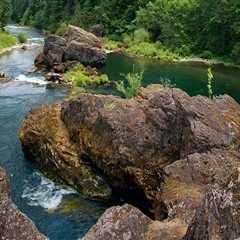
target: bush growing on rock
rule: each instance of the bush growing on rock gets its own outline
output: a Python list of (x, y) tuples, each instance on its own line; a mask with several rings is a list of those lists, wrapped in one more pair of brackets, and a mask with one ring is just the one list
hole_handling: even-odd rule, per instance
[(73, 91), (74, 95), (77, 95), (77, 93), (81, 93), (85, 91), (84, 87), (99, 85), (101, 85), (109, 82), (109, 79), (107, 75), (105, 74), (97, 75), (97, 74), (94, 69), (85, 67), (81, 64), (77, 64), (73, 69), (69, 71), (64, 74), (64, 78), (68, 81), (74, 82), (73, 83), (74, 88)]
[(136, 73), (132, 72), (134, 73), (129, 73), (126, 75), (123, 76), (125, 77), (127, 86), (126, 87), (124, 81), (120, 81), (119, 83), (116, 83), (116, 87), (117, 89), (125, 98), (130, 99), (139, 95), (140, 93), (141, 86), (143, 77), (143, 72), (139, 73)]

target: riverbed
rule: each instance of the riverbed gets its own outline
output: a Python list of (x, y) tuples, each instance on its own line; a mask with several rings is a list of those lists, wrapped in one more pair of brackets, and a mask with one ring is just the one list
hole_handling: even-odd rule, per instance
[[(46, 83), (41, 75), (29, 74), (29, 72), (33, 67), (34, 59), (43, 48), (37, 46), (26, 50), (17, 49), (0, 56), (0, 70), (12, 77), (10, 82), (0, 84), (0, 166), (5, 168), (10, 179), (12, 188), (13, 199), (17, 206), (37, 225), (38, 229), (52, 240), (76, 240), (81, 238), (108, 206), (106, 203), (87, 199), (78, 194), (73, 190), (65, 186), (58, 185), (46, 178), (40, 173), (35, 165), (24, 157), (18, 137), (18, 133), (22, 120), (31, 109), (44, 104), (49, 104), (61, 100), (66, 96), (67, 92), (62, 90), (50, 90), (46, 89)], [(181, 88), (186, 91), (191, 95), (196, 95), (198, 94), (207, 95), (207, 67), (195, 65), (166, 63), (158, 61), (146, 59), (136, 59), (116, 54), (111, 53), (108, 58), (107, 64), (100, 70), (108, 75), (111, 80), (119, 81), (123, 79), (123, 74), (134, 71), (139, 72), (144, 71), (143, 85), (147, 85), (151, 83), (160, 83), (167, 80), (177, 87)], [(213, 70), (214, 76), (213, 90), (215, 95), (223, 94), (227, 93), (240, 102), (240, 71), (220, 67)], [(40, 44), (43, 43), (43, 35), (39, 32), (31, 28), (21, 27), (12, 25), (7, 27), (13, 35), (23, 31), (28, 33), (29, 42)], [(108, 90), (102, 88), (102, 92), (114, 94), (116, 92), (112, 89)]]

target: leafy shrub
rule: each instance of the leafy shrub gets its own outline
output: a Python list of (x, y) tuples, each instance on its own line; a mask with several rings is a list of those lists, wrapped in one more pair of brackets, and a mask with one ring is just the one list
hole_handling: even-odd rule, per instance
[(80, 88), (92, 85), (98, 85), (103, 84), (109, 82), (108, 76), (105, 74), (103, 74), (99, 76), (90, 76), (87, 70), (87, 68), (80, 64), (78, 64), (72, 69), (74, 70), (69, 71), (64, 74), (64, 78), (69, 81), (72, 81), (75, 85), (75, 87)]
[(172, 84), (171, 80), (167, 78), (161, 78), (160, 80), (160, 84), (165, 88), (173, 88), (177, 85), (173, 84)]
[(213, 80), (214, 78), (211, 67), (209, 67), (208, 70), (208, 75), (207, 73), (208, 77), (208, 83), (207, 88), (208, 86), (208, 92), (209, 98), (211, 98), (212, 100), (213, 96)]
[(210, 51), (206, 51), (208, 50), (201, 52), (199, 55), (199, 57), (207, 59), (211, 59), (215, 57), (214, 56), (212, 52)]
[(126, 82), (126, 87), (123, 80), (118, 83), (116, 83), (116, 87), (117, 89), (125, 98), (130, 99), (139, 95), (140, 93), (141, 86), (143, 77), (143, 72), (139, 73), (129, 73), (126, 75), (124, 75)]
[(16, 45), (16, 38), (12, 37), (11, 35), (6, 32), (1, 32), (0, 30), (0, 50), (6, 48)]
[(108, 50), (113, 50), (118, 48), (118, 46), (119, 42), (107, 39), (104, 41), (103, 47)]
[(98, 84), (102, 84), (110, 82), (109, 81), (109, 79), (107, 74), (101, 74), (101, 75), (96, 77), (96, 81)]
[(140, 43), (141, 42), (149, 42), (150, 40), (150, 36), (149, 32), (144, 29), (145, 28), (141, 28), (134, 31), (134, 42)]
[(27, 42), (27, 34), (24, 32), (19, 32), (17, 35), (18, 42), (22, 44)]
[(167, 49), (163, 48), (158, 48), (155, 44), (151, 43), (147, 43), (143, 42), (145, 43), (133, 44), (127, 49), (127, 51), (128, 53), (133, 54), (140, 55), (148, 57), (157, 57), (163, 60), (172, 60), (180, 58), (178, 57), (180, 56), (175, 53), (174, 53)]
[(68, 24), (66, 22), (62, 22), (58, 28), (56, 32), (57, 35), (63, 36), (66, 31), (67, 27), (68, 29)]
[(122, 39), (123, 43), (127, 44), (131, 44), (132, 40), (133, 41), (130, 35), (126, 33), (122, 35)]

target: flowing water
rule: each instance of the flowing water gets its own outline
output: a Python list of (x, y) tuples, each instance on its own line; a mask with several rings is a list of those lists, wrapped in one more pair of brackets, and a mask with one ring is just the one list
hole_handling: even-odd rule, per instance
[[(66, 94), (64, 91), (52, 91), (46, 89), (42, 76), (27, 74), (32, 69), (35, 56), (41, 51), (41, 47), (34, 46), (25, 51), (21, 49), (14, 50), (10, 52), (0, 56), (0, 72), (5, 72), (14, 79), (10, 82), (0, 84), (0, 166), (6, 169), (8, 175), (11, 183), (13, 200), (19, 208), (23, 212), (34, 221), (40, 231), (49, 237), (50, 240), (76, 240), (81, 238), (91, 226), (95, 223), (97, 219), (107, 207), (103, 203), (91, 201), (85, 199), (69, 188), (55, 184), (40, 174), (33, 163), (25, 159), (23, 155), (18, 137), (18, 132), (22, 121), (25, 115), (33, 108), (42, 104), (46, 104), (63, 99)], [(35, 43), (43, 43), (43, 36), (35, 30), (28, 28), (9, 26), (8, 29), (14, 35), (22, 31), (27, 32), (29, 41)]]
[[(57, 90), (46, 90), (42, 75), (33, 75), (28, 73), (33, 67), (33, 62), (36, 55), (41, 51), (41, 46), (35, 46), (26, 50), (18, 49), (0, 56), (0, 70), (11, 76), (13, 80), (7, 83), (0, 84), (0, 166), (6, 169), (11, 182), (13, 199), (17, 206), (33, 220), (41, 232), (48, 236), (50, 240), (76, 240), (81, 238), (107, 207), (104, 203), (89, 200), (84, 198), (71, 189), (54, 183), (40, 174), (33, 163), (25, 159), (21, 149), (18, 137), (19, 128), (24, 117), (31, 109), (42, 104), (48, 104), (62, 99), (66, 96), (66, 92)], [(114, 54), (110, 54), (106, 66), (101, 70), (108, 74), (110, 79), (117, 80), (122, 79), (121, 73), (127, 73), (132, 71), (134, 66), (135, 71), (144, 71), (144, 85), (151, 83), (160, 83), (162, 78), (170, 79), (173, 84), (187, 91), (191, 95), (202, 94), (207, 95), (207, 78), (206, 67), (195, 66), (179, 64), (168, 64), (157, 61), (138, 59), (134, 59)], [(214, 85), (215, 94), (228, 93), (240, 102), (240, 72), (235, 70), (218, 68), (220, 69), (214, 69), (215, 78)], [(40, 44), (43, 42), (43, 35), (32, 28), (17, 27), (13, 25), (8, 27), (9, 31), (14, 35), (23, 31), (28, 33), (29, 42)]]

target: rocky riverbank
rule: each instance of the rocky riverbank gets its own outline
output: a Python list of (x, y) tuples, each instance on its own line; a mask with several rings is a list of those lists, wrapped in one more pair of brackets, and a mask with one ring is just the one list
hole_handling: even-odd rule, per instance
[[(142, 90), (141, 96), (135, 99), (127, 100), (112, 96), (82, 94), (75, 98), (50, 106), (44, 106), (30, 112), (23, 123), (20, 133), (20, 138), (24, 151), (29, 158), (36, 160), (43, 171), (72, 186), (86, 196), (103, 199), (118, 198), (139, 208), (146, 214), (153, 219), (159, 220), (159, 224), (167, 224), (157, 230), (159, 234), (165, 229), (169, 235), (175, 234), (179, 240), (187, 232), (185, 239), (213, 239), (225, 236), (229, 239), (234, 239), (240, 235), (239, 219), (233, 214), (239, 203), (238, 197), (233, 197), (233, 193), (237, 192), (238, 171), (240, 160), (239, 148), (240, 138), (240, 106), (230, 97), (225, 95), (212, 100), (202, 96), (190, 97), (180, 89), (164, 88), (159, 85), (152, 85)], [(232, 222), (231, 226), (225, 227), (227, 219), (223, 219), (225, 212)], [(191, 238), (191, 236), (202, 236), (207, 230), (208, 238)], [(129, 239), (155, 239), (142, 234), (143, 238), (134, 237)], [(130, 211), (123, 220), (126, 221), (131, 216)], [(211, 216), (208, 222), (203, 222), (207, 216)], [(88, 239), (105, 239), (97, 236)], [(119, 234), (129, 234), (124, 229)], [(125, 215), (118, 214), (118, 219)], [(199, 224), (200, 232), (196, 230)], [(99, 224), (93, 228), (98, 228)]]
[(20, 211), (15, 205), (12, 201), (10, 195), (10, 187), (5, 173), (0, 167), (0, 239), (11, 240), (15, 239), (22, 240), (47, 240), (46, 237), (39, 233), (37, 229), (30, 219), (29, 219), (22, 213)]

